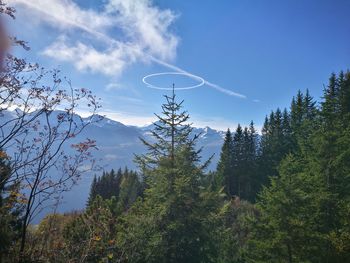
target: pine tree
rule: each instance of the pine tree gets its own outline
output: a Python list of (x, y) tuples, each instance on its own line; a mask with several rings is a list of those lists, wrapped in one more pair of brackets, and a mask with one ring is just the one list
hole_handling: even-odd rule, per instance
[(324, 189), (314, 173), (313, 176), (303, 172), (303, 167), (298, 159), (290, 155), (281, 163), (280, 176), (271, 178), (271, 185), (263, 190), (259, 198), (257, 205), (259, 211), (257, 219), (251, 217), (253, 227), (249, 244), (249, 248), (246, 254), (249, 259), (248, 262), (322, 262), (322, 253), (324, 243), (319, 232), (319, 208), (325, 195)]
[[(181, 110), (183, 102), (177, 104), (174, 92), (171, 96), (165, 96), (167, 102), (162, 105), (162, 116), (156, 115), (159, 119), (152, 133), (156, 141), (152, 142), (143, 141), (149, 150), (148, 154), (137, 156), (136, 160), (140, 165), (145, 176), (146, 186), (143, 200), (136, 203), (123, 221), (125, 224), (121, 226), (121, 231), (119, 235), (119, 242), (124, 249), (128, 262), (211, 262), (209, 237), (210, 232), (204, 223), (208, 214), (202, 203), (199, 183), (207, 163), (200, 165), (199, 151), (194, 148), (198, 135), (191, 137), (192, 128), (188, 123), (189, 116), (186, 112)], [(130, 242), (134, 247), (129, 247)]]
[(96, 174), (95, 174), (92, 182), (90, 187), (90, 191), (87, 203), (87, 206), (91, 205), (93, 201), (97, 195), (98, 194), (97, 191), (97, 179)]
[(232, 189), (231, 196), (237, 195), (236, 196), (240, 197), (243, 191), (243, 184), (244, 176), (243, 178), (244, 170), (244, 166), (243, 168), (242, 164), (244, 161), (243, 153), (244, 149), (244, 136), (242, 128), (240, 124), (238, 124), (236, 131), (233, 138), (233, 177), (232, 177), (230, 189)]
[(246, 146), (247, 166), (247, 170), (249, 181), (249, 186), (246, 195), (246, 199), (252, 202), (254, 201), (259, 190), (259, 180), (257, 171), (258, 149), (257, 133), (256, 132), (253, 121), (252, 120), (249, 126), (247, 142)]
[(295, 141), (292, 133), (291, 124), (290, 115), (287, 109), (286, 108), (283, 110), (282, 119), (282, 128), (283, 140), (282, 144), (284, 148), (283, 152), (286, 153), (290, 153), (295, 152), (296, 148), (296, 141)]
[(340, 112), (343, 119), (343, 123), (342, 121), (343, 126), (347, 127), (349, 126), (349, 122), (347, 121), (350, 113), (350, 70), (345, 73), (341, 72), (339, 75), (339, 94)]
[[(122, 173), (121, 175), (118, 171), (117, 175), (113, 169), (109, 172), (103, 172), (103, 173), (100, 177), (96, 178), (96, 176), (95, 176), (91, 186), (89, 199), (88, 203), (89, 203), (98, 195), (102, 197), (104, 199), (109, 199), (113, 196), (117, 197), (118, 199), (120, 188), (120, 184)], [(127, 168), (126, 171), (127, 173)]]
[(88, 200), (88, 206), (92, 204), (95, 198), (98, 196), (105, 200), (109, 200), (114, 197), (116, 201), (116, 206), (115, 208), (119, 215), (120, 214), (127, 211), (136, 200), (136, 199), (142, 195), (143, 187), (141, 182), (137, 173), (131, 170), (126, 167), (123, 172), (121, 168), (116, 173), (112, 168), (111, 172), (105, 172), (98, 178), (95, 176), (91, 185), (90, 192)]
[(298, 149), (279, 163), (279, 177), (271, 178), (271, 184), (263, 190), (257, 205), (259, 211), (259, 216), (253, 224), (251, 247), (247, 254), (252, 262), (346, 262), (350, 255), (350, 230), (349, 223), (350, 208), (349, 204), (350, 200), (350, 129), (346, 126), (350, 119), (346, 119), (347, 114), (342, 114), (342, 87), (346, 78), (341, 74), (337, 76), (332, 74), (328, 85), (324, 92), (324, 100), (321, 105), (321, 112), (318, 111), (312, 98), (308, 93), (302, 98), (301, 93), (296, 97), (300, 98), (293, 101), (291, 127)]
[(291, 127), (296, 137), (299, 134), (300, 130), (300, 126), (301, 126), (304, 114), (304, 97), (301, 91), (299, 90), (295, 99), (294, 96), (291, 105)]
[(118, 214), (120, 214), (129, 210), (134, 202), (142, 195), (142, 184), (140, 181), (136, 172), (125, 169), (121, 176), (119, 189), (118, 204), (117, 206)]
[(230, 129), (228, 129), (225, 136), (224, 143), (221, 150), (220, 158), (218, 163), (215, 181), (214, 180), (215, 189), (219, 189), (224, 186), (225, 191), (228, 196), (231, 196), (233, 193), (233, 181), (232, 183), (233, 175), (233, 140), (232, 135)]
[(309, 90), (307, 89), (304, 97), (303, 106), (304, 110), (303, 111), (304, 113), (303, 120), (314, 120), (315, 117), (317, 113), (316, 107), (316, 103), (313, 98), (310, 94)]

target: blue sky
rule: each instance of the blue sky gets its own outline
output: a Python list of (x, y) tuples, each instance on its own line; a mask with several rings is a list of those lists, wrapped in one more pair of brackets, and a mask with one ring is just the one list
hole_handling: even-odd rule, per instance
[[(60, 68), (63, 74), (70, 78), (74, 86), (89, 88), (102, 99), (103, 106), (101, 113), (129, 125), (144, 125), (154, 120), (153, 113), (159, 112), (164, 92), (148, 88), (142, 81), (143, 76), (154, 73), (174, 71), (190, 73), (205, 79), (205, 85), (194, 90), (178, 91), (178, 96), (185, 99), (185, 107), (189, 111), (196, 126), (208, 126), (218, 129), (234, 128), (239, 123), (246, 125), (252, 120), (260, 127), (266, 114), (278, 107), (288, 107), (292, 97), (297, 91), (309, 89), (315, 98), (319, 98), (331, 72), (350, 69), (350, 0), (292, 0), (288, 1), (272, 0), (261, 1), (227, 0), (217, 1), (147, 0), (11, 0), (17, 9), (17, 19), (9, 25), (14, 34), (30, 43), (31, 52), (14, 51), (49, 68)], [(179, 75), (164, 75), (147, 79), (153, 84), (168, 87), (174, 82), (177, 87), (194, 85), (199, 81), (193, 78)]]

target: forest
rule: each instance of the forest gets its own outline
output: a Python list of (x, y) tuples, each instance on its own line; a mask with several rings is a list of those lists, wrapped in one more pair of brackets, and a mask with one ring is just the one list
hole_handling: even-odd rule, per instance
[[(322, 98), (315, 100), (308, 90), (300, 91), (292, 98), (288, 108), (273, 110), (267, 114), (261, 131), (257, 131), (253, 120), (247, 128), (240, 125), (233, 131), (227, 130), (216, 171), (208, 171), (207, 167), (211, 160), (203, 160), (196, 144), (200, 134), (193, 136), (190, 114), (185, 110), (186, 104), (174, 90), (165, 96), (152, 131), (153, 141), (142, 140), (147, 153), (135, 156), (134, 160), (138, 167), (135, 171), (126, 167), (104, 172), (91, 168), (97, 165), (92, 153), (99, 145), (91, 138), (79, 143), (73, 140), (88, 124), (76, 118), (75, 112), (81, 103), (91, 110), (91, 123), (100, 121), (96, 114), (101, 106), (99, 99), (86, 89), (74, 89), (59, 71), (50, 71), (10, 54), (5, 59), (6, 68), (0, 78), (0, 262), (79, 262), (180, 263), (201, 262), (205, 263), (282, 262), (313, 262), (338, 263), (349, 262), (350, 256), (350, 72), (346, 70), (330, 74), (329, 81), (324, 88)], [(48, 201), (59, 200), (61, 194), (71, 189), (87, 171), (95, 174), (84, 210), (49, 214), (37, 225), (32, 224), (32, 220)], [(1, 3), (0, 12), (15, 19), (15, 10)], [(19, 108), (10, 121), (3, 121), (5, 116), (14, 104)], [(13, 37), (13, 45), (29, 51), (26, 43)], [(66, 143), (73, 145), (74, 153), (64, 153), (61, 146)], [(17, 154), (13, 157), (6, 151), (14, 146)], [(51, 168), (60, 171), (58, 178), (51, 175)], [(57, 115), (50, 114), (57, 109), (63, 111)], [(64, 83), (69, 89), (61, 88)]]

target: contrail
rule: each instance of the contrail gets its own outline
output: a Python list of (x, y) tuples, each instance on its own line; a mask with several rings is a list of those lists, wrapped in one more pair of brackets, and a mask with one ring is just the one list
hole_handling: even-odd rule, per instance
[[(67, 24), (77, 28), (97, 37), (107, 43), (117, 45), (123, 45), (134, 50), (137, 53), (141, 53), (146, 56), (152, 61), (169, 69), (171, 69), (177, 72), (186, 74), (191, 78), (195, 80), (202, 77), (189, 72), (175, 65), (168, 63), (153, 56), (141, 50), (114, 39), (107, 35), (85, 25), (76, 21), (58, 16), (54, 14), (48, 12), (48, 11), (32, 2), (25, 0), (12, 0), (16, 3), (19, 3), (31, 8), (59, 21), (63, 24)], [(203, 78), (206, 85), (218, 91), (230, 96), (234, 96), (240, 98), (247, 98), (245, 95), (226, 89)]]
[[(205, 80), (204, 79), (194, 75), (186, 73), (174, 71), (175, 72), (165, 72), (155, 73), (144, 76), (142, 80), (145, 85), (146, 83), (146, 86), (153, 89), (164, 90), (188, 90), (197, 88), (201, 87), (205, 84)], [(190, 86), (178, 87), (174, 88), (174, 85), (172, 88), (168, 87), (169, 88), (157, 86), (149, 83), (147, 80), (148, 78), (157, 76), (161, 76), (163, 75), (183, 75), (191, 78), (194, 79), (199, 82), (199, 83)]]
[[(203, 78), (199, 76), (184, 70), (176, 66), (163, 61), (156, 58), (148, 55), (149, 58), (156, 63), (164, 66), (168, 68), (178, 72), (187, 74), (190, 78), (194, 79), (196, 79), (192, 77), (201, 78)], [(220, 86), (216, 84), (210, 82), (204, 79), (206, 85), (219, 91), (226, 94), (231, 96), (235, 96), (241, 98), (246, 98), (246, 96), (242, 94), (234, 92), (230, 90), (223, 88)]]

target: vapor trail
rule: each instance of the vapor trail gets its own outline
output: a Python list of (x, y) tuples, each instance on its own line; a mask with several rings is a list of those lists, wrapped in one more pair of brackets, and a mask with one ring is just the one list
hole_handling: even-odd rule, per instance
[[(104, 33), (100, 32), (77, 21), (68, 18), (63, 18), (54, 14), (48, 12), (48, 11), (32, 2), (25, 0), (13, 0), (14, 3), (19, 3), (42, 13), (45, 15), (58, 21), (63, 25), (64, 24), (72, 26), (84, 31), (90, 34), (107, 43), (120, 46), (123, 45), (134, 50), (136, 54), (141, 54), (145, 55), (152, 61), (169, 69), (182, 73), (188, 74), (189, 78), (196, 79), (196, 77), (203, 78), (199, 76), (189, 72), (175, 65), (168, 63), (153, 56), (149, 54), (144, 51), (114, 39)], [(246, 98), (246, 96), (242, 94), (224, 88), (216, 84), (210, 82), (203, 77), (206, 85), (218, 91), (230, 96), (234, 96), (240, 98)]]

